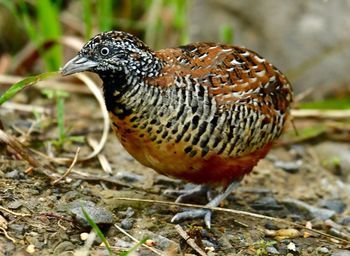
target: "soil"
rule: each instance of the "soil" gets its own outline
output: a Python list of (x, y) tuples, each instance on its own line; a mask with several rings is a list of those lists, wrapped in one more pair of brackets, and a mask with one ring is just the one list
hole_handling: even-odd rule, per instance
[[(138, 240), (148, 239), (146, 243), (164, 255), (199, 255), (180, 235), (174, 224), (170, 222), (173, 215), (182, 210), (179, 206), (151, 202), (121, 200), (117, 198), (128, 198), (157, 200), (173, 202), (176, 197), (163, 193), (169, 189), (179, 190), (187, 186), (184, 182), (162, 176), (136, 162), (121, 146), (111, 132), (102, 154), (108, 161), (112, 170), (111, 174), (104, 172), (97, 158), (83, 163), (77, 163), (72, 169), (94, 179), (79, 179), (68, 176), (56, 185), (52, 185), (52, 179), (41, 173), (27, 169), (31, 166), (16, 154), (13, 149), (5, 145), (0, 146), (0, 228), (0, 255), (82, 255), (82, 249), (87, 242), (84, 237), (91, 231), (91, 227), (83, 223), (72, 211), (74, 203), (81, 202), (88, 204), (95, 203), (97, 208), (112, 214), (111, 218), (98, 223), (116, 255), (131, 248), (135, 243), (117, 228), (121, 227)], [(213, 216), (211, 229), (206, 228), (201, 219), (180, 223), (180, 227), (192, 238), (199, 247), (209, 255), (348, 255), (349, 242), (345, 242), (350, 236), (350, 200), (349, 196), (350, 186), (347, 174), (339, 159), (330, 165), (325, 164), (326, 158), (320, 154), (317, 147), (326, 141), (321, 139), (309, 141), (279, 144), (258, 165), (251, 174), (245, 177), (240, 186), (225, 202), (222, 207), (278, 218), (290, 223), (241, 214), (215, 211)], [(68, 156), (73, 158), (77, 145), (81, 147), (81, 155), (87, 154), (91, 150), (85, 142), (68, 142), (59, 150), (49, 143), (56, 136), (57, 132), (51, 115), (43, 115), (39, 122), (33, 113), (10, 110), (2, 107), (0, 114), (6, 132), (18, 138), (29, 148), (52, 153), (56, 156)], [(66, 101), (66, 114), (65, 118), (68, 134), (100, 137), (102, 122), (97, 105), (92, 97), (72, 94)], [(26, 91), (17, 101), (33, 105), (40, 105), (54, 112), (54, 103), (40, 96), (35, 89)], [(109, 255), (98, 236), (90, 247), (86, 248), (92, 255)], [(48, 165), (61, 175), (69, 166), (55, 164), (32, 152), (33, 156)], [(145, 247), (137, 246), (136, 255), (157, 255)], [(333, 237), (320, 234), (295, 226), (295, 223), (315, 229)], [(329, 207), (330, 215), (323, 219), (316, 214)], [(315, 208), (317, 213), (299, 205), (300, 201)], [(344, 146), (342, 142), (333, 142), (332, 147), (340, 149)], [(282, 139), (285, 143), (289, 139)], [(28, 214), (23, 216), (17, 214)]]

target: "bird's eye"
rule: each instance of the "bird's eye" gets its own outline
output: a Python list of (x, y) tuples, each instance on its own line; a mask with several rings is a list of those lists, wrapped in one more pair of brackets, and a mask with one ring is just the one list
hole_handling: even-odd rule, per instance
[(101, 55), (105, 56), (108, 55), (110, 51), (108, 47), (103, 47), (103, 49), (102, 47), (100, 51)]

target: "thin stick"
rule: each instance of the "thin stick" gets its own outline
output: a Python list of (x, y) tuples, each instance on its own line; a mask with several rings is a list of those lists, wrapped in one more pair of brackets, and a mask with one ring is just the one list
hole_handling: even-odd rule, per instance
[(30, 112), (28, 113), (36, 112), (42, 114), (50, 114), (52, 111), (49, 109), (39, 106), (24, 104), (17, 103), (11, 102), (5, 102), (1, 107), (10, 110), (16, 110), (24, 112)]
[(80, 150), (80, 147), (78, 147), (75, 154), (74, 158), (71, 164), (64, 174), (60, 177), (53, 181), (51, 184), (54, 185), (56, 184), (64, 178), (67, 177), (73, 168), (77, 161)]
[(0, 205), (0, 210), (4, 211), (15, 216), (23, 217), (30, 216), (31, 216), (30, 214), (18, 213), (12, 211), (8, 209), (1, 206)]
[(185, 230), (184, 231), (180, 225), (175, 225), (175, 228), (176, 230), (180, 235), (187, 243), (190, 246), (200, 255), (203, 256), (207, 256), (207, 254), (195, 243), (194, 239), (193, 239), (187, 234)]
[(14, 243), (16, 243), (16, 240), (10, 236), (9, 236), (7, 232), (4, 228), (0, 227), (0, 229), (4, 234), (6, 238), (10, 240)]
[[(141, 242), (134, 237), (128, 233), (122, 228), (116, 224), (113, 225), (122, 233), (127, 236), (132, 240), (137, 243)], [(146, 245), (147, 244), (143, 244), (141, 245), (158, 255), (163, 255), (162, 253), (155, 249), (151, 247)]]
[[(107, 174), (112, 174), (112, 168), (108, 160), (104, 154), (98, 154), (97, 157), (104, 172), (109, 173)], [(97, 141), (90, 137), (88, 137), (87, 140), (88, 143), (95, 151), (98, 146), (98, 145)]]
[(155, 200), (146, 199), (132, 198), (125, 198), (121, 197), (119, 198), (114, 198), (117, 200), (133, 201), (149, 203), (154, 203), (166, 205), (174, 205), (182, 207), (195, 208), (199, 208), (208, 209), (216, 211), (226, 212), (238, 215), (248, 216), (250, 217), (268, 220), (281, 223), (292, 226), (307, 230), (314, 233), (321, 235), (328, 238), (337, 240), (350, 245), (350, 241), (337, 237), (328, 234), (320, 231), (308, 228), (300, 224), (277, 218), (249, 212), (231, 209), (216, 207), (210, 207), (203, 205), (190, 204), (171, 202), (167, 201)]
[(292, 116), (295, 118), (312, 118), (325, 119), (340, 120), (349, 119), (350, 117), (350, 110), (322, 110), (314, 109), (316, 110), (307, 109), (304, 109), (300, 110), (292, 110)]

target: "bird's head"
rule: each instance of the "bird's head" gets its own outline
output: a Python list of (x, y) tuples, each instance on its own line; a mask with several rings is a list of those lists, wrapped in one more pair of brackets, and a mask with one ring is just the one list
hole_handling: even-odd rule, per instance
[(110, 31), (108, 32), (100, 33), (93, 37), (90, 41), (86, 43), (76, 56), (67, 63), (61, 70), (63, 75), (70, 75), (78, 72), (89, 71), (99, 74), (102, 78), (105, 73), (108, 77), (116, 73), (123, 73), (127, 76), (130, 74), (144, 77), (146, 76), (153, 77), (159, 71), (160, 63), (159, 59), (155, 57), (154, 53), (140, 40), (136, 37), (125, 32), (115, 31)]

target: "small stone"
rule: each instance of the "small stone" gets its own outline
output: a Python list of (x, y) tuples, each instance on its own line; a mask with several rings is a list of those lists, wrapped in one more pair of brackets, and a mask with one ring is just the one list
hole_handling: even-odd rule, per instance
[(16, 169), (13, 169), (15, 170), (6, 173), (5, 176), (7, 178), (14, 179), (18, 179), (20, 178), (19, 173), (20, 172)]
[(32, 254), (35, 252), (35, 246), (32, 244), (31, 244), (27, 246), (26, 251), (27, 253)]
[(89, 236), (89, 233), (84, 232), (80, 234), (80, 239), (83, 241), (87, 240)]
[(350, 225), (350, 216), (346, 216), (342, 218), (341, 218), (339, 222), (341, 225)]
[(270, 246), (266, 248), (266, 251), (269, 253), (267, 254), (278, 255), (280, 254), (278, 250), (273, 246)]
[(10, 202), (7, 206), (7, 208), (12, 209), (17, 209), (21, 207), (23, 205), (21, 201), (17, 200), (16, 201)]
[(335, 251), (335, 252), (330, 255), (332, 256), (350, 256), (350, 251), (346, 250), (339, 250)]
[(287, 249), (290, 251), (296, 252), (297, 250), (295, 243), (291, 242), (287, 245)]
[(307, 218), (313, 218), (317, 219), (322, 220), (330, 219), (335, 216), (336, 212), (332, 210), (328, 209), (319, 208), (308, 204), (299, 200), (293, 199), (287, 199), (283, 200), (283, 202), (290, 211), (294, 214), (302, 215), (306, 217)]
[(326, 247), (320, 247), (319, 249), (318, 247), (318, 252), (324, 254), (328, 254), (329, 253), (329, 249)]
[(157, 243), (153, 240), (149, 239), (148, 238), (145, 242), (146, 245), (152, 247), (156, 246)]
[(297, 173), (300, 168), (301, 167), (303, 162), (302, 161), (301, 159), (291, 162), (289, 162), (278, 160), (274, 162), (275, 167), (280, 168), (289, 173)]
[(264, 227), (269, 230), (279, 230), (280, 228), (275, 224), (270, 222), (266, 222), (268, 223), (265, 223)]
[(13, 231), (18, 235), (23, 235), (25, 231), (25, 225), (23, 224), (9, 224), (9, 229)]
[(133, 220), (128, 218), (124, 219), (121, 221), (121, 227), (126, 230), (130, 230), (132, 228), (133, 224)]
[(54, 255), (61, 255), (61, 253), (68, 251), (72, 251), (76, 248), (75, 247), (72, 242), (68, 241), (63, 241), (63, 242), (58, 244), (55, 248), (54, 251)]
[(93, 221), (97, 224), (112, 224), (114, 220), (113, 219), (113, 213), (108, 210), (102, 207), (98, 206), (96, 206), (93, 202), (89, 201), (84, 201), (78, 200), (74, 201), (70, 204), (70, 212), (72, 213), (79, 224), (85, 227), (88, 227), (89, 225), (82, 211), (83, 207), (85, 211)]
[(135, 211), (130, 207), (128, 207), (125, 213), (126, 217), (130, 218), (131, 217), (134, 215)]
[(322, 208), (324, 208), (332, 210), (336, 212), (337, 213), (342, 213), (346, 208), (346, 204), (339, 199), (323, 199), (319, 201), (318, 205)]
[(260, 198), (258, 200), (254, 201), (251, 205), (254, 209), (259, 210), (279, 210), (283, 208), (282, 206), (278, 204), (276, 200), (272, 197), (268, 196)]

